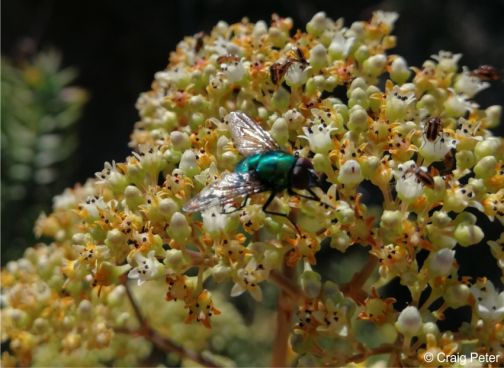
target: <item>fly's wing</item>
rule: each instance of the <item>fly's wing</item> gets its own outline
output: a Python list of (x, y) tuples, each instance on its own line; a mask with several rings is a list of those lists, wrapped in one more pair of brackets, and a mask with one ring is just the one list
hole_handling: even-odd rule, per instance
[(281, 149), (271, 136), (249, 117), (245, 114), (241, 112), (231, 112), (226, 118), (229, 123), (230, 131), (235, 145), (240, 153), (245, 156), (249, 156), (253, 154), (268, 151), (275, 151)]
[(201, 211), (214, 206), (223, 206), (232, 202), (239, 197), (261, 192), (267, 189), (258, 181), (251, 178), (250, 174), (246, 173), (229, 173), (221, 179), (207, 186), (197, 195), (184, 205), (183, 211), (191, 213)]

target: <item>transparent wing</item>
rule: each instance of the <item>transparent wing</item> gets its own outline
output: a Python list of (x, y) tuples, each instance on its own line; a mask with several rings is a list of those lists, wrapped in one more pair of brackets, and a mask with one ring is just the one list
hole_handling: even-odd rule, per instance
[(241, 174), (237, 173), (230, 173), (220, 180), (213, 183), (203, 189), (199, 194), (183, 206), (183, 211), (191, 213), (200, 211), (212, 207), (220, 205), (223, 206), (232, 202), (237, 198), (243, 196), (261, 192), (267, 190), (259, 181), (252, 179), (248, 173)]
[(245, 114), (241, 112), (231, 112), (226, 118), (229, 123), (231, 134), (236, 147), (242, 155), (247, 156), (257, 153), (268, 151), (280, 150), (280, 148), (271, 136), (249, 117)]

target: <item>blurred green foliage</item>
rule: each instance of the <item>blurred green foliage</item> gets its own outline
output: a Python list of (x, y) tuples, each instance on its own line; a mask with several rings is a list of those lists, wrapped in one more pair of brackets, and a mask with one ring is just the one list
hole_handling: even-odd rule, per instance
[(81, 115), (83, 106), (89, 97), (83, 89), (69, 86), (76, 77), (76, 71), (68, 68), (61, 69), (61, 56), (55, 51), (44, 51), (28, 60), (15, 63), (5, 58), (1, 61), (2, 72), (1, 81), (2, 96), (1, 101), (1, 141), (2, 229), (1, 233), (3, 262), (20, 256), (25, 248), (33, 244), (34, 238), (32, 226), (39, 213), (50, 208), (51, 198), (66, 186), (73, 165), (72, 158), (78, 143), (76, 128), (76, 123)]

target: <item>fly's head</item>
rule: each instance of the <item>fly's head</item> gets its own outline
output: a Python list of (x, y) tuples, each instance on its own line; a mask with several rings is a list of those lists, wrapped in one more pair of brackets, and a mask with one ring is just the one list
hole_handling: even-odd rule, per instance
[(292, 170), (292, 184), (294, 188), (301, 189), (305, 189), (317, 186), (320, 186), (320, 179), (314, 169), (313, 165), (309, 159), (303, 158), (298, 158)]

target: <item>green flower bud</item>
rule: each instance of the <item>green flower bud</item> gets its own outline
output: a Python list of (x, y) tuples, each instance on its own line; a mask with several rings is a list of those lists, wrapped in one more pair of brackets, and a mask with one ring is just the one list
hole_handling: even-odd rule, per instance
[(428, 265), (429, 269), (433, 275), (438, 276), (447, 276), (451, 272), (455, 257), (455, 252), (456, 251), (444, 248), (436, 252), (431, 253)]
[(477, 143), (474, 150), (477, 160), (479, 160), (486, 156), (496, 156), (498, 150), (501, 145), (502, 144), (500, 139), (496, 137), (489, 137), (484, 140), (480, 142)]
[(471, 293), (470, 289), (467, 285), (463, 284), (459, 284), (457, 285), (452, 285), (448, 287), (443, 295), (444, 300), (450, 307), (454, 308), (458, 308), (468, 304)]
[(456, 228), (454, 234), (455, 238), (460, 245), (466, 247), (472, 245), (477, 244), (483, 240), (484, 234), (482, 230), (479, 226), (475, 225), (471, 225), (464, 223), (460, 223)]
[(280, 87), (273, 95), (271, 100), (272, 106), (275, 110), (285, 111), (289, 108), (290, 100), (290, 94), (284, 87)]
[(447, 116), (457, 118), (463, 116), (467, 110), (468, 109), (464, 100), (461, 96), (456, 95), (452, 95), (445, 101), (444, 106), (445, 112)]
[(143, 204), (145, 200), (143, 196), (143, 194), (137, 187), (132, 185), (128, 185), (125, 189), (124, 194), (126, 202), (127, 205), (130, 210), (134, 210), (139, 206), (137, 205)]
[(174, 129), (177, 125), (178, 123), (178, 119), (176, 113), (172, 111), (166, 110), (163, 115), (162, 117), (163, 127), (166, 131), (170, 131)]
[(316, 171), (325, 173), (327, 174), (332, 172), (332, 168), (330, 160), (327, 154), (316, 153), (312, 160), (312, 162)]
[(326, 66), (328, 61), (327, 58), (327, 51), (325, 47), (321, 44), (317, 44), (317, 45), (313, 47), (310, 51), (309, 62), (312, 67), (316, 70), (318, 70)]
[(477, 178), (480, 178), (485, 179), (491, 177), (495, 175), (497, 171), (497, 161), (495, 157), (493, 156), (485, 156), (475, 165), (474, 170), (473, 170)]
[(345, 202), (339, 202), (337, 206), (336, 207), (336, 216), (337, 220), (343, 224), (346, 224), (351, 223), (356, 220), (355, 219), (355, 213), (353, 209)]
[(438, 336), (440, 332), (439, 333), (439, 329), (436, 323), (434, 322), (427, 322), (425, 323), (424, 324), (422, 330), (424, 333), (425, 334), (431, 334), (435, 336)]
[(112, 307), (113, 307), (117, 306), (121, 304), (126, 294), (126, 290), (124, 286), (122, 285), (117, 285), (107, 296), (107, 304)]
[(185, 242), (191, 234), (192, 230), (188, 223), (186, 218), (183, 214), (179, 212), (175, 212), (172, 216), (170, 221), (170, 225), (167, 231), (168, 235), (173, 238), (176, 242), (181, 243), (185, 243)]
[(395, 325), (396, 329), (402, 334), (409, 337), (417, 335), (420, 331), (422, 327), (422, 319), (420, 314), (417, 308), (413, 306), (409, 306), (402, 310)]
[(223, 282), (229, 279), (230, 279), (231, 275), (232, 275), (232, 271), (231, 267), (220, 264), (218, 264), (212, 268), (212, 275), (214, 280), (219, 283)]
[(252, 33), (254, 37), (259, 37), (266, 34), (268, 31), (268, 27), (265, 21), (259, 20), (254, 26), (253, 32)]
[(362, 45), (357, 48), (358, 49), (354, 52), (354, 56), (356, 60), (360, 63), (362, 63), (367, 59), (369, 58), (369, 49), (366, 45)]
[(417, 106), (418, 109), (425, 109), (430, 113), (428, 114), (433, 114), (437, 107), (437, 104), (438, 100), (431, 94), (428, 93), (423, 96), (422, 97), (418, 103)]
[(164, 264), (168, 267), (168, 272), (171, 273), (183, 274), (188, 269), (192, 266), (191, 260), (187, 257), (185, 255), (181, 250), (175, 249), (170, 249), (165, 252)]
[[(368, 116), (366, 110), (362, 107), (356, 104), (350, 111), (349, 121), (347, 125), (349, 130), (356, 133), (364, 131), (368, 129)], [(360, 88), (353, 91), (361, 91), (364, 93)]]
[(43, 334), (48, 332), (49, 328), (49, 323), (47, 319), (38, 317), (40, 318), (35, 319), (33, 323), (33, 328), (35, 333), (39, 334)]
[(306, 270), (301, 274), (300, 279), (300, 284), (302, 289), (307, 297), (312, 299), (318, 297), (320, 293), (322, 287), (321, 280), (321, 276), (316, 271)]
[(456, 158), (457, 167), (462, 170), (466, 169), (470, 169), (475, 163), (475, 157), (473, 152), (468, 150), (464, 150), (457, 152), (455, 156)]
[(432, 216), (432, 223), (437, 227), (442, 228), (450, 225), (450, 224), (452, 220), (448, 214), (444, 211), (435, 211)]
[(405, 59), (402, 57), (398, 56), (394, 58), (394, 59), (391, 65), (390, 72), (391, 79), (398, 84), (402, 84), (406, 82), (409, 78), (411, 74)]
[(189, 138), (189, 136), (184, 132), (176, 131), (172, 131), (170, 134), (170, 140), (174, 149), (175, 149), (182, 152), (190, 148), (191, 144)]
[(118, 229), (111, 229), (107, 234), (107, 241), (112, 245), (119, 245), (125, 242), (125, 236), (123, 232)]
[(502, 107), (498, 105), (494, 105), (489, 107), (485, 110), (486, 119), (487, 123), (487, 128), (495, 128), (499, 126), (502, 114)]
[(360, 107), (365, 109), (368, 108), (369, 104), (368, 96), (366, 92), (361, 88), (359, 87), (351, 91), (349, 100), (348, 105), (350, 108), (355, 107)]
[(86, 299), (84, 299), (79, 303), (78, 310), (78, 314), (79, 318), (83, 318), (86, 319), (90, 317), (91, 317), (92, 313), (93, 307), (90, 301)]
[(352, 243), (352, 241), (347, 232), (343, 230), (341, 230), (334, 234), (331, 238), (331, 242), (330, 244), (331, 248), (337, 249), (338, 250), (342, 252), (345, 252)]
[(394, 234), (402, 232), (402, 213), (398, 210), (385, 210), (382, 215), (380, 223), (380, 227), (388, 231), (392, 231)]
[(369, 87), (368, 86), (365, 80), (361, 77), (357, 77), (351, 82), (350, 87), (347, 92), (347, 96), (350, 97), (351, 93), (354, 90), (358, 88), (362, 88), (360, 89), (365, 90)]
[(364, 160), (361, 162), (361, 166), (362, 172), (364, 178), (369, 180), (372, 176), (373, 177), (380, 164), (380, 160), (378, 157), (374, 156), (366, 156)]
[(200, 169), (197, 161), (196, 156), (192, 150), (188, 149), (187, 148), (182, 155), (179, 167), (187, 176), (192, 177), (200, 172)]
[(328, 22), (325, 12), (317, 12), (307, 24), (306, 27), (307, 32), (311, 35), (316, 37), (320, 35), (326, 28), (326, 26)]
[(385, 55), (383, 54), (378, 54), (370, 57), (365, 60), (363, 64), (363, 68), (364, 72), (372, 76), (377, 76), (381, 74), (384, 70), (387, 63), (387, 59)]
[(224, 168), (230, 171), (233, 171), (239, 159), (237, 155), (233, 152), (231, 151), (227, 151), (222, 154), (221, 158), (220, 163), (223, 167)]
[(167, 219), (171, 218), (172, 214), (178, 210), (179, 208), (176, 202), (171, 198), (165, 198), (159, 201), (159, 211), (162, 216), (166, 219)]
[(283, 145), (288, 142), (289, 136), (289, 131), (288, 127), (287, 122), (284, 118), (279, 118), (275, 120), (271, 129), (271, 134), (276, 141), (277, 142), (281, 145)]

